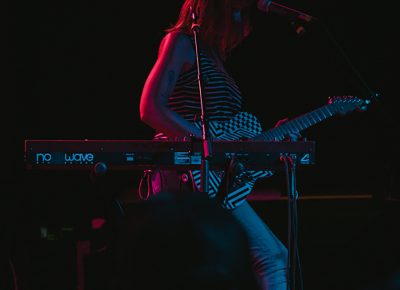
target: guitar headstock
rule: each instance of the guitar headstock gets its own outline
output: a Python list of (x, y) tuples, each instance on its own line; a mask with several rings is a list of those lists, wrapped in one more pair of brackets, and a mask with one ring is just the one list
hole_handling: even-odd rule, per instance
[(371, 102), (371, 100), (369, 99), (362, 99), (355, 96), (349, 95), (345, 95), (347, 96), (330, 96), (328, 99), (328, 104), (333, 107), (335, 108), (335, 109), (338, 113), (343, 115), (347, 113), (355, 110), (362, 111), (366, 111), (368, 106)]

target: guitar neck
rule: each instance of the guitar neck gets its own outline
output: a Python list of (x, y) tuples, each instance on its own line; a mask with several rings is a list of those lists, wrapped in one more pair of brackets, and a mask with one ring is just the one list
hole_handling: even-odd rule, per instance
[(333, 106), (330, 103), (319, 108), (300, 116), (288, 121), (277, 127), (272, 128), (254, 137), (253, 140), (263, 140), (267, 141), (280, 140), (284, 139), (287, 134), (292, 133), (300, 132), (326, 119), (331, 117), (336, 114), (338, 110)]

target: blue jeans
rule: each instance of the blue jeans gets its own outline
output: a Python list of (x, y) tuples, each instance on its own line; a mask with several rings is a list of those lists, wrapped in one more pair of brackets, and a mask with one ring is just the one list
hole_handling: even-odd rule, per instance
[(264, 290), (287, 290), (287, 259), (288, 253), (286, 248), (282, 242), (278, 239), (270, 229), (257, 214), (247, 201), (230, 211), (232, 214), (242, 226), (247, 234), (250, 245), (250, 250), (255, 270), (260, 280), (261, 288)]
[[(254, 269), (259, 278), (262, 290), (287, 290), (287, 261), (288, 253), (285, 246), (274, 234), (249, 204), (247, 200), (232, 210), (230, 212), (244, 229), (248, 238), (250, 246), (250, 253), (252, 257)], [(171, 192), (189, 192), (195, 190), (193, 186), (193, 181), (187, 182), (182, 182), (182, 174), (172, 170), (162, 170), (160, 171), (154, 171), (151, 176), (151, 192), (149, 195), (164, 191)]]

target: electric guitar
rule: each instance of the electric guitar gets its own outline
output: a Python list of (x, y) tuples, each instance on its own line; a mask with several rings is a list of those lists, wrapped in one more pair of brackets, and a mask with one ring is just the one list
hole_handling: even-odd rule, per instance
[[(355, 110), (365, 111), (370, 103), (371, 99), (364, 100), (353, 96), (337, 96), (330, 97), (327, 104), (314, 110), (287, 121), (277, 127), (264, 131), (257, 117), (247, 112), (240, 112), (228, 121), (224, 122), (209, 122), (209, 131), (211, 136), (216, 139), (223, 140), (228, 140), (271, 141), (281, 141), (291, 134), (301, 133), (300, 132), (337, 114), (343, 115)], [(252, 189), (257, 179), (271, 176), (275, 173), (271, 170), (249, 171), (242, 169), (240, 164), (236, 164), (232, 161), (226, 171), (220, 171), (210, 170), (209, 175), (209, 186), (208, 193), (210, 197), (215, 197), (221, 193), (221, 181), (229, 175), (237, 175), (236, 181), (226, 187), (223, 183), (224, 193), (223, 206), (231, 210), (244, 201)], [(199, 190), (201, 187), (201, 170), (193, 170), (192, 173), (195, 184)], [(201, 121), (194, 124), (201, 129)]]

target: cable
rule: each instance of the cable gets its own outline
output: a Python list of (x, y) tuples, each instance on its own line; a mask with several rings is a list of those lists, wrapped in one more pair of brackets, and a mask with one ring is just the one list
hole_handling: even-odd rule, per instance
[[(290, 290), (291, 282), (291, 259), (292, 255), (291, 244), (291, 234), (292, 228), (291, 230), (292, 225), (291, 214), (291, 210), (290, 199), (288, 195), (288, 228), (287, 247), (288, 251), (287, 266), (287, 279), (288, 281), (287, 286), (287, 290)], [(284, 162), (284, 166), (286, 179), (286, 186), (287, 190), (290, 190), (290, 178), (288, 162), (286, 156), (282, 155), (279, 159)]]
[[(298, 246), (298, 211), (297, 207), (298, 193), (295, 182), (295, 161), (290, 157), (283, 155), (279, 159), (285, 163), (286, 184), (288, 192), (288, 262), (287, 260), (288, 266), (287, 274), (288, 278), (288, 284), (287, 289), (295, 290), (296, 286), (296, 273), (298, 272), (299, 274), (300, 289), (303, 289), (303, 283), (301, 275), (302, 274), (299, 251)], [(296, 272), (296, 266), (299, 268)], [(290, 166), (292, 170), (289, 170)]]
[[(148, 200), (149, 196), (150, 198), (151, 186), (151, 180), (152, 170), (144, 170), (144, 173), (140, 180), (138, 190), (138, 195), (141, 200)], [(145, 180), (146, 182), (146, 195), (144, 196), (142, 191), (143, 185), (143, 181)]]

